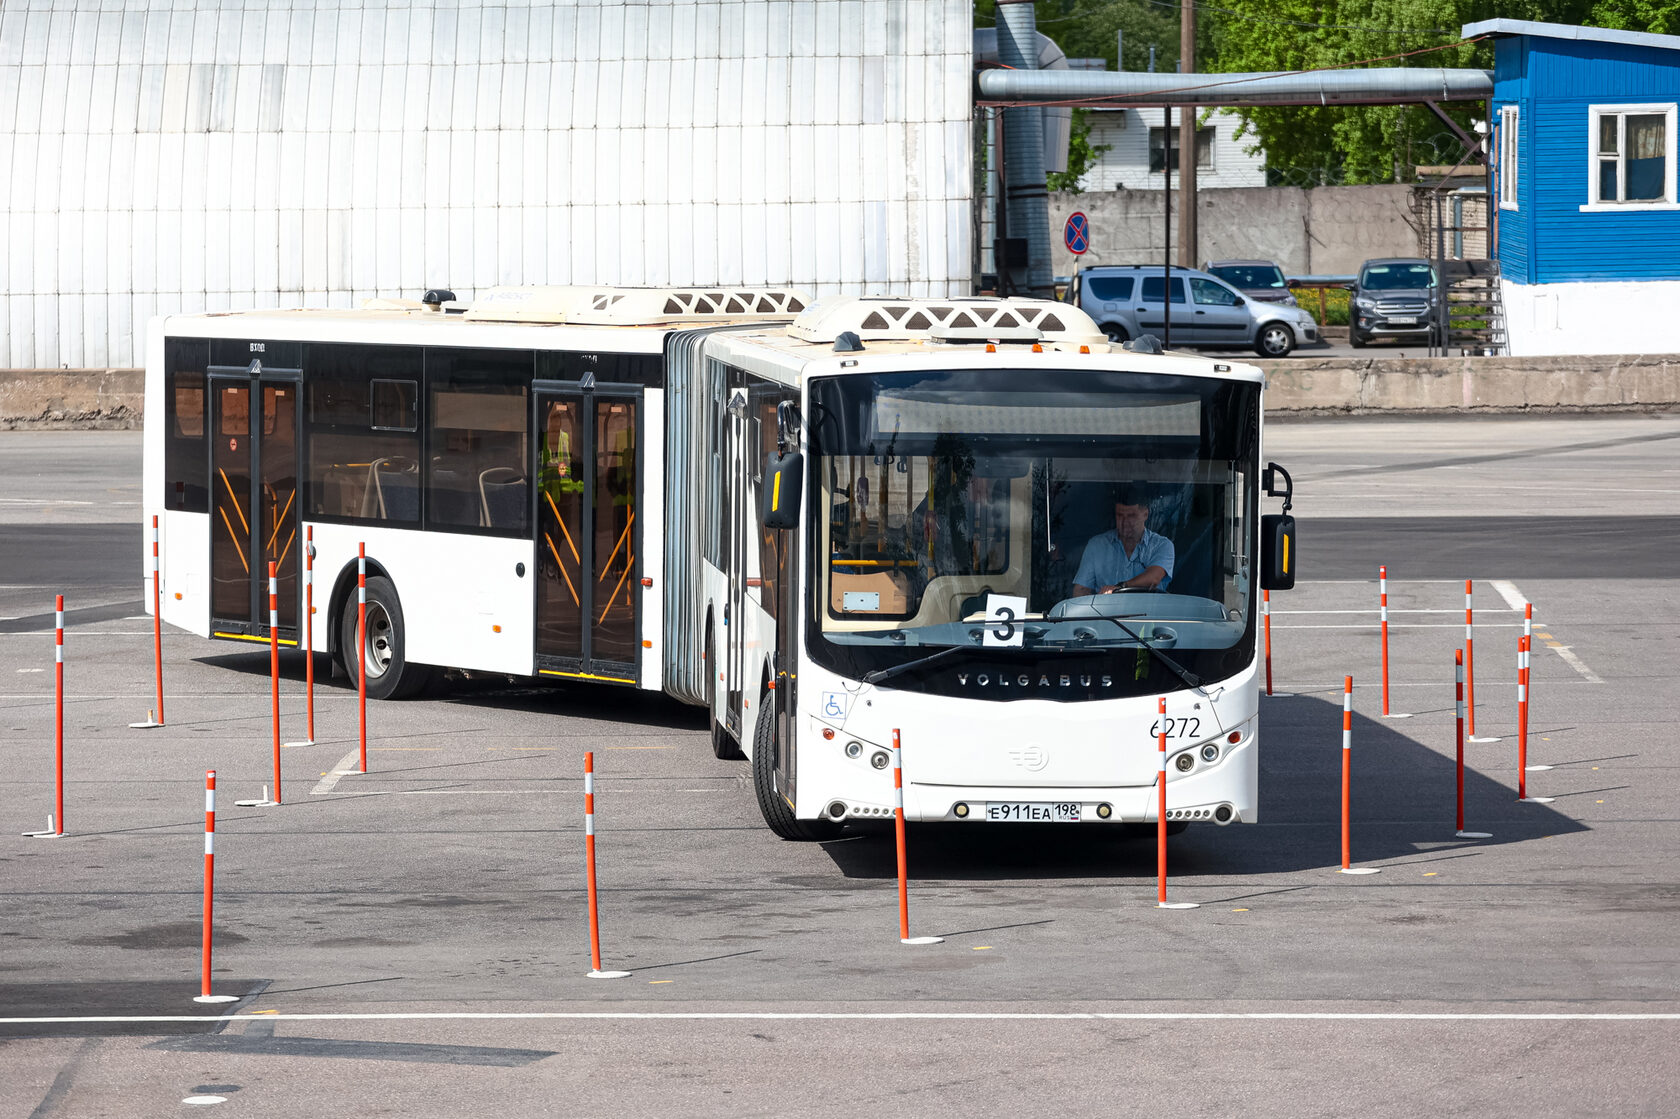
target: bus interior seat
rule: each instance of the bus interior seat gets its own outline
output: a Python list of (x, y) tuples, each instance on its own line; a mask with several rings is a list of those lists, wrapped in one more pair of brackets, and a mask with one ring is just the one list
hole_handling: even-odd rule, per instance
[(413, 522), (419, 519), (418, 465), (414, 460), (394, 456), (376, 459), (370, 464), (367, 485), (364, 495), (361, 512), (361, 517), (385, 520)]
[(507, 467), (493, 467), (480, 472), (479, 479), (482, 515), (482, 524), (487, 527), (518, 527), (524, 523), (527, 498), (527, 480), (520, 471)]

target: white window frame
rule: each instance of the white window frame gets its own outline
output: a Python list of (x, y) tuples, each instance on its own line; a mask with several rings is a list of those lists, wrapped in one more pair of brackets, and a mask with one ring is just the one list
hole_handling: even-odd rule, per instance
[[(1588, 203), (1579, 207), (1580, 212), (1613, 212), (1618, 213), (1680, 210), (1676, 192), (1677, 153), (1676, 148), (1677, 103), (1665, 103), (1589, 105), (1587, 116), (1587, 193)], [(1629, 115), (1664, 115), (1666, 119), (1665, 131), (1666, 161), (1663, 196), (1660, 200), (1650, 201), (1601, 200), (1599, 194), (1599, 165), (1598, 138), (1601, 118), (1608, 115), (1622, 117)], [(1618, 187), (1625, 181), (1625, 162), (1626, 156), (1625, 125), (1619, 125), (1618, 162)], [(1624, 187), (1617, 193), (1625, 193)]]
[(1520, 115), (1518, 106), (1510, 105), (1499, 108), (1499, 150), (1498, 205), (1501, 210), (1519, 210), (1518, 194), (1520, 145)]

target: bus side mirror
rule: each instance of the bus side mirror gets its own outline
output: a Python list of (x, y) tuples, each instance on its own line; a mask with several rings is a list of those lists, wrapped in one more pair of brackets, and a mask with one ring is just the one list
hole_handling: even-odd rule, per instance
[(1289, 590), (1294, 588), (1296, 555), (1295, 536), (1296, 531), (1294, 518), (1288, 514), (1262, 515), (1260, 528), (1261, 588), (1265, 590)]
[(803, 480), (803, 456), (798, 450), (784, 453), (772, 453), (767, 459), (763, 477), (762, 496), (762, 521), (766, 528), (780, 530), (795, 528), (798, 524)]

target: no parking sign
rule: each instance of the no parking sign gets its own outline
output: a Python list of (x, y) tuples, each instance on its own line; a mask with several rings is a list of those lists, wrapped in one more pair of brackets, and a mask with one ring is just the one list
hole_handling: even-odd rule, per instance
[(1088, 251), (1090, 239), (1089, 232), (1089, 220), (1084, 212), (1074, 212), (1068, 217), (1064, 227), (1064, 243), (1069, 252), (1075, 255), (1081, 255)]

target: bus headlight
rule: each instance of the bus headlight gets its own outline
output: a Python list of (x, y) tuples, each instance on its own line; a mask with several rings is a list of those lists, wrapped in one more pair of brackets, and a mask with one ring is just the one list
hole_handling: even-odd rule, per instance
[(878, 770), (884, 770), (890, 764), (890, 756), (884, 751), (879, 751), (871, 756), (871, 765)]
[(846, 743), (844, 749), (846, 756), (853, 759), (860, 757), (863, 751), (863, 747), (860, 742), (853, 740)]
[(1184, 752), (1177, 756), (1175, 762), (1176, 767), (1180, 772), (1187, 773), (1192, 770), (1195, 764), (1195, 758), (1193, 753), (1189, 752)]
[(1211, 763), (1215, 761), (1219, 755), (1219, 748), (1217, 744), (1211, 742), (1204, 745), (1200, 751), (1202, 759), (1206, 762)]

